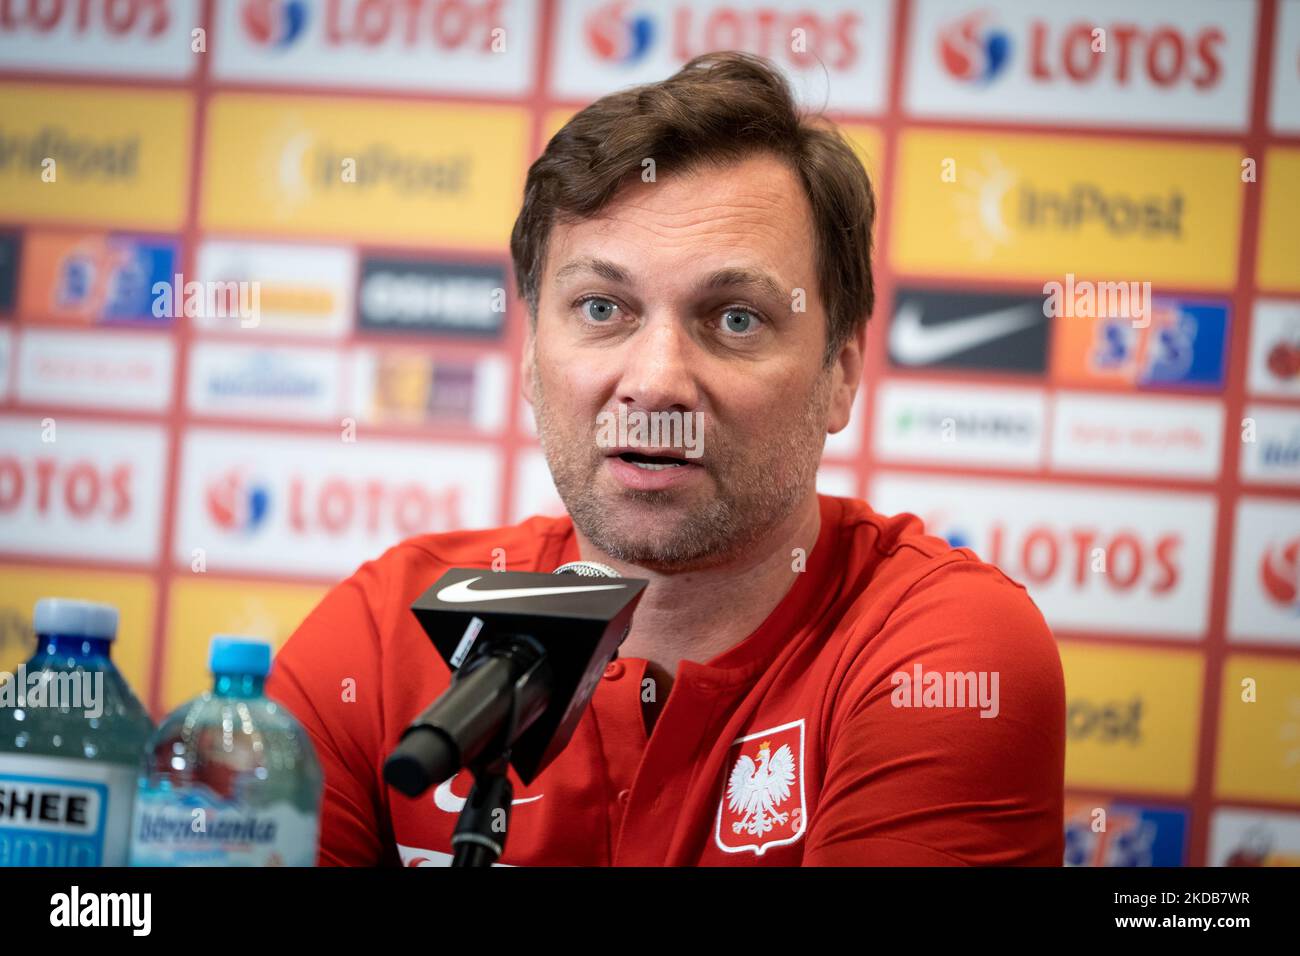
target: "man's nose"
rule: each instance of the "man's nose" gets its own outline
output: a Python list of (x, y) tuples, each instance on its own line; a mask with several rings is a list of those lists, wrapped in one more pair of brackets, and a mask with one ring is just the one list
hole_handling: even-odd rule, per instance
[(618, 389), (620, 402), (647, 410), (696, 409), (699, 398), (696, 377), (700, 368), (696, 344), (678, 319), (667, 317), (655, 317), (625, 343), (626, 350)]

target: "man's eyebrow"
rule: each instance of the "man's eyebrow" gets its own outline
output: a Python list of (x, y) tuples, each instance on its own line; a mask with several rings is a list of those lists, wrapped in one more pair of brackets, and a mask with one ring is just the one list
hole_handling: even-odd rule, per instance
[(788, 294), (774, 279), (764, 272), (743, 268), (725, 268), (714, 272), (705, 280), (703, 287), (707, 289), (742, 288), (750, 288), (773, 299), (783, 300)]
[(631, 278), (628, 272), (620, 266), (608, 260), (591, 257), (585, 257), (570, 261), (555, 272), (553, 279), (557, 282), (573, 274), (583, 272), (590, 272), (611, 282), (626, 284), (630, 284)]

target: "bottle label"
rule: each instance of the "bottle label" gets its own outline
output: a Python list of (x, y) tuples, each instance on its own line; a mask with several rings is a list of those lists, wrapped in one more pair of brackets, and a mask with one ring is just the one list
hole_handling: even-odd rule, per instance
[(0, 866), (126, 866), (131, 807), (138, 780), (137, 768), (89, 760), (6, 753), (0, 753)]
[(220, 799), (207, 788), (197, 785), (180, 790), (142, 789), (136, 796), (131, 845), (131, 864), (137, 866), (315, 866), (317, 846), (317, 818), (285, 802), (258, 808)]

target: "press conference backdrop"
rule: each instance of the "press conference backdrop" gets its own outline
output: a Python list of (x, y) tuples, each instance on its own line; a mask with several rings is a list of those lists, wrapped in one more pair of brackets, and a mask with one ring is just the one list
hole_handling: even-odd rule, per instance
[[(879, 511), (919, 513), (934, 532), (975, 550), (1027, 585), (1058, 635), (1069, 697), (1067, 863), (1107, 865), (1300, 862), (1300, 2), (907, 2), (523, 0), (11, 0), (0, 7), (0, 669), (12, 670), (31, 651), (31, 604), (50, 593), (106, 600), (122, 609), (118, 661), (156, 716), (204, 687), (208, 635), (231, 631), (283, 640), (331, 584), (409, 534), (499, 524), (561, 509), (517, 384), (524, 314), (510, 278), (507, 242), (527, 165), (571, 112), (612, 89), (667, 76), (691, 55), (730, 47), (767, 55), (788, 70), (804, 103), (827, 106), (861, 153), (879, 191), (878, 289), (864, 388), (850, 428), (827, 442), (821, 490), (868, 498)], [(220, 282), (234, 297), (205, 297)]]

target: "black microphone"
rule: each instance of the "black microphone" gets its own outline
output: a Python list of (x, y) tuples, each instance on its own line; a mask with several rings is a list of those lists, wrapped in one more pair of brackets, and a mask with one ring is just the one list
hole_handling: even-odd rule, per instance
[[(504, 754), (526, 785), (566, 746), (605, 668), (626, 635), (646, 581), (620, 578), (614, 570), (594, 562), (577, 561), (563, 565), (551, 575), (527, 572), (492, 572), (463, 568), (450, 569), (412, 605), (413, 613), (453, 672), (452, 685), (410, 724), (383, 768), (386, 782), (412, 798), (454, 775), (460, 768)], [(569, 575), (601, 581), (579, 584), (565, 579)]]

